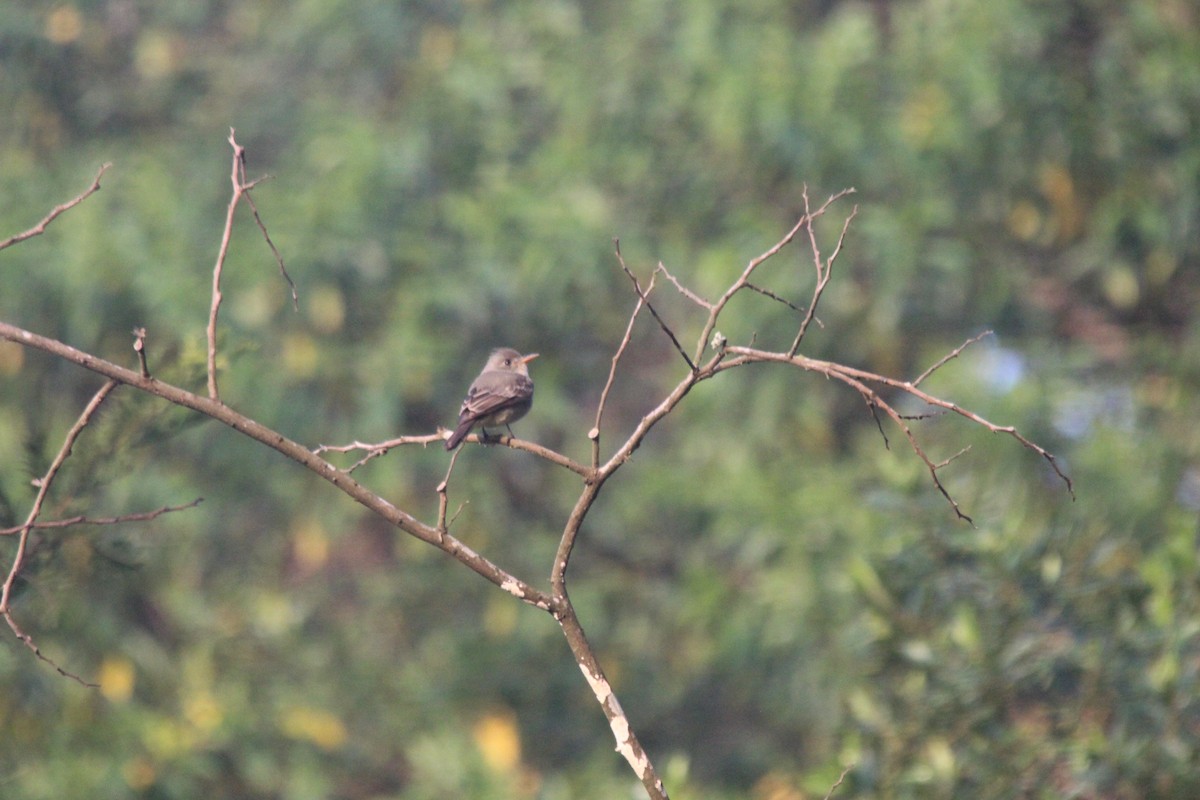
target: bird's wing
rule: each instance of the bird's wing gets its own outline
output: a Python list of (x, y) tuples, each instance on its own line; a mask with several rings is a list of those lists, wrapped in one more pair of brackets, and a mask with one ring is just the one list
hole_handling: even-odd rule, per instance
[(468, 420), (475, 420), (487, 417), (508, 407), (526, 401), (532, 392), (532, 380), (518, 375), (516, 380), (499, 387), (471, 387), (461, 407), (459, 421), (459, 425)]

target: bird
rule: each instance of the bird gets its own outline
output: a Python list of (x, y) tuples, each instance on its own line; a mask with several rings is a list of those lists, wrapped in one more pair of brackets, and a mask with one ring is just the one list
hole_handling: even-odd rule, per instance
[(456, 428), (446, 442), (446, 451), (454, 450), (475, 426), (479, 426), (487, 438), (486, 427), (507, 426), (521, 418), (531, 409), (535, 385), (529, 376), (528, 363), (538, 357), (537, 353), (523, 355), (513, 348), (496, 348), (491, 352), (482, 371), (471, 384), (461, 407)]

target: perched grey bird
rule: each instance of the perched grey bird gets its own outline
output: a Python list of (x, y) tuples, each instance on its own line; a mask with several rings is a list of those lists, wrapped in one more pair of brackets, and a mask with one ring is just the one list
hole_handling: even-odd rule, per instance
[(446, 450), (454, 450), (475, 426), (479, 426), (486, 438), (486, 427), (506, 426), (524, 416), (532, 406), (534, 385), (529, 376), (528, 365), (538, 354), (522, 355), (512, 348), (499, 348), (492, 351), (482, 372), (472, 383), (463, 402), (456, 429), (446, 442)]

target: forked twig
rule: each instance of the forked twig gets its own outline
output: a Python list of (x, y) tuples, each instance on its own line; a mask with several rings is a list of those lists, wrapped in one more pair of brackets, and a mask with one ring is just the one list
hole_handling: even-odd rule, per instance
[[(634, 326), (642, 309), (648, 305), (645, 296), (639, 292), (638, 298), (621, 341), (611, 360), (610, 369), (600, 396), (597, 406), (593, 428), (587, 434), (588, 438), (592, 443), (592, 470), (596, 469), (599, 465), (599, 441), (602, 419), (609, 394), (615, 380), (616, 371), (620, 360), (631, 340)], [(646, 291), (646, 296), (653, 290), (657, 272), (652, 275)], [(659, 266), (669, 279), (674, 280), (662, 267), (661, 262)], [(616, 244), (619, 259), (619, 243)]]
[(1025, 448), (1041, 456), (1064, 483), (1073, 500), (1075, 495), (1072, 481), (1061, 468), (1055, 456), (1020, 433), (1012, 426), (1000, 426), (965, 408), (919, 389), (914, 382), (901, 381), (864, 370), (800, 355), (791, 355), (737, 346), (730, 346), (726, 349), (737, 358), (721, 366), (721, 370), (756, 362), (776, 362), (789, 363), (809, 371), (820, 373), (854, 388), (863, 398), (878, 423), (877, 409), (881, 409), (903, 432), (915, 454), (926, 464), (936, 487), (951, 505), (957, 516), (969, 522), (973, 521), (963, 511), (941, 482), (937, 474), (940, 469), (964, 453), (968, 448), (941, 462), (935, 462), (926, 453), (907, 423), (910, 418), (900, 413), (867, 384), (876, 383), (898, 390), (927, 404), (959, 415), (993, 433), (1002, 433), (1014, 438)]
[(319, 445), (310, 451), (316, 456), (328, 452), (346, 453), (358, 450), (366, 451), (365, 455), (344, 471), (351, 473), (370, 461), (387, 454), (391, 450), (397, 447), (414, 444), (425, 446), (435, 443), (440, 443), (445, 440), (440, 433), (426, 435), (398, 437), (378, 443), (365, 443), (357, 440), (347, 445)]
[(217, 258), (213, 271), (210, 311), (207, 329), (207, 352), (208, 394), (211, 399), (219, 402), (217, 379), (217, 325), (219, 310), (222, 302), (221, 279), (231, 240), (235, 213), (240, 200), (245, 197), (252, 210), (255, 221), (277, 261), (281, 274), (290, 287), (294, 307), (298, 310), (298, 296), (295, 284), (285, 268), (283, 258), (269, 235), (250, 194), (250, 190), (270, 176), (262, 176), (248, 183), (245, 176), (246, 157), (245, 150), (236, 140), (235, 131), (232, 127), (227, 140), (233, 150), (231, 174), (230, 179), (233, 187)]
[[(808, 222), (806, 226), (816, 272), (816, 281), (810, 303), (789, 351), (789, 355), (795, 355), (810, 325), (815, 318), (816, 309), (828, 283), (832, 276), (832, 267), (841, 252), (850, 224), (857, 214), (858, 206), (854, 206), (845, 220), (833, 251), (827, 259), (823, 259), (811, 221), (818, 215), (808, 214), (809, 202), (806, 186), (803, 192), (803, 196)], [(822, 214), (831, 201), (827, 201), (820, 210)]]
[[(46, 522), (36, 522), (29, 526), (35, 529), (52, 529), (69, 527), (79, 525), (112, 525), (132, 522), (149, 521), (165, 514), (189, 509), (198, 506), (204, 498), (197, 498), (189, 503), (175, 506), (166, 506), (147, 512), (142, 512), (103, 518), (93, 518), (82, 515)], [(0, 530), (0, 535), (12, 535), (21, 532), (26, 526), (22, 525)]]
[[(807, 186), (802, 194), (805, 198), (805, 213), (782, 238), (764, 252), (750, 260), (739, 277), (731, 284), (717, 301), (710, 306), (708, 318), (703, 327), (697, 342), (695, 353), (696, 360), (700, 359), (704, 349), (708, 346), (719, 316), (734, 295), (747, 286), (751, 276), (758, 267), (777, 254), (794, 240), (797, 234), (806, 226), (811, 225), (812, 220), (823, 215), (832, 204), (844, 196), (856, 192), (853, 188), (844, 189), (831, 196), (815, 211), (809, 211), (807, 197)], [(815, 314), (815, 304), (810, 304), (809, 315)]]
[(693, 360), (688, 356), (671, 328), (661, 317), (649, 301), (648, 296), (649, 292), (644, 290), (636, 277), (626, 264), (621, 253), (618, 240), (614, 240), (615, 252), (622, 269), (631, 281), (639, 298), (646, 306), (660, 326), (672, 342), (676, 349), (688, 365), (692, 372), (696, 372), (696, 366)]
[(88, 403), (68, 432), (61, 447), (43, 476), (35, 481), (37, 492), (29, 513), (19, 532), (17, 546), (10, 569), (0, 591), (0, 612), (15, 635), (41, 660), (49, 664), (59, 673), (91, 688), (97, 686), (63, 668), (42, 653), (30, 635), (24, 632), (13, 616), (11, 606), (12, 590), (24, 564), (30, 533), (33, 529), (41, 512), (44, 502), (59, 471), (71, 453), (76, 441), (106, 398), (119, 384), (116, 380), (110, 379), (105, 382)]

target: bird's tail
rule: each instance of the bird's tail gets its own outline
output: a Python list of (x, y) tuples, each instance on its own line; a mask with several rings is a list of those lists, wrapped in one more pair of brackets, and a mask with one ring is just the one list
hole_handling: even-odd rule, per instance
[(445, 446), (447, 451), (451, 451), (455, 449), (470, 432), (474, 423), (473, 419), (460, 423), (451, 436), (446, 442)]

